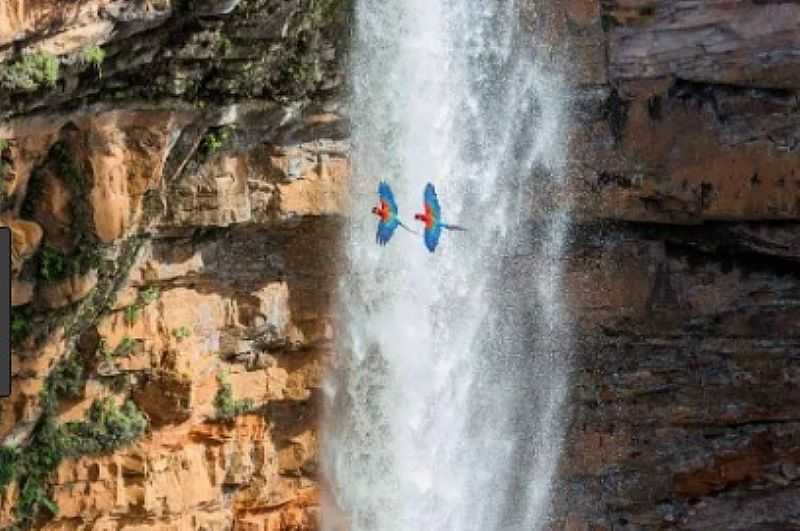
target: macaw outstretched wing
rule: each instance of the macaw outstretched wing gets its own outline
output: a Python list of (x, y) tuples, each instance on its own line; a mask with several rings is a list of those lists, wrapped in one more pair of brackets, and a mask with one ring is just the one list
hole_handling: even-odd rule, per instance
[(424, 234), (424, 238), (425, 244), (429, 251), (433, 253), (437, 246), (442, 230), (442, 224), (436, 223), (430, 228), (426, 228)]
[(391, 213), (394, 218), (398, 213), (398, 207), (396, 202), (392, 191), (390, 186), (385, 182), (381, 181), (379, 185), (378, 191), (380, 199), (385, 202), (388, 206)]
[(438, 223), (441, 219), (441, 210), (437, 195), (434, 187), (430, 182), (426, 186), (424, 193), (424, 201), (426, 206), (426, 210), (429, 210), (433, 214), (435, 223)]
[(376, 240), (379, 245), (386, 245), (390, 240), (399, 224), (397, 217), (393, 217), (386, 221), (379, 221), (376, 237)]

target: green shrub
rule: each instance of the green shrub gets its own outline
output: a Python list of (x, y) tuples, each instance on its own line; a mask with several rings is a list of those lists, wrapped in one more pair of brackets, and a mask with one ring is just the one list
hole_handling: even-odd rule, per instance
[(15, 510), (18, 521), (25, 526), (29, 526), (44, 515), (41, 509), (45, 509), (52, 515), (57, 515), (58, 507), (49, 496), (47, 482), (50, 475), (57, 468), (61, 461), (65, 457), (68, 445), (68, 437), (60, 427), (56, 425), (51, 413), (45, 413), (32, 434), (29, 445), (20, 452), (20, 456), (16, 468), (18, 480), (20, 484), (20, 496)]
[(139, 292), (139, 297), (144, 305), (149, 304), (159, 298), (160, 294), (160, 291), (158, 287), (151, 287)]
[(85, 49), (81, 54), (81, 62), (96, 69), (98, 77), (102, 77), (102, 64), (106, 56), (106, 52), (98, 46), (92, 46)]
[(110, 453), (133, 442), (144, 434), (148, 426), (148, 421), (132, 402), (128, 401), (120, 408), (110, 397), (94, 401), (83, 421), (67, 423), (63, 427), (57, 425), (51, 409), (45, 410), (31, 437), (30, 443), (21, 451), (5, 450), (5, 456), (0, 453), (0, 459), (6, 458), (11, 465), (5, 467), (6, 477), (16, 477), (20, 484), (20, 495), (15, 511), (18, 522), (23, 527), (29, 527), (45, 515), (44, 508), (52, 515), (58, 514), (58, 508), (49, 495), (48, 480), (64, 458), (73, 458), (85, 455)]
[(37, 255), (38, 265), (38, 277), (46, 281), (57, 281), (78, 274), (85, 274), (92, 269), (99, 268), (102, 258), (99, 248), (93, 245), (84, 245), (68, 256), (56, 249), (49, 246), (44, 246)]
[(125, 308), (124, 317), (125, 323), (129, 326), (133, 326), (138, 320), (141, 313), (142, 309), (138, 304), (134, 304)]
[(48, 496), (46, 482), (38, 477), (29, 476), (24, 483), (21, 489), (19, 500), (15, 511), (18, 520), (24, 525), (30, 526), (42, 516), (42, 508), (47, 509), (52, 516), (56, 516), (59, 510), (57, 504)]
[(20, 344), (30, 334), (31, 328), (31, 318), (27, 307), (13, 307), (12, 311), (10, 327), (11, 335), (11, 346)]
[(171, 331), (173, 335), (178, 342), (180, 342), (184, 339), (190, 336), (191, 334), (190, 330), (185, 326), (180, 327)]
[(110, 453), (124, 446), (131, 444), (143, 435), (148, 427), (148, 420), (132, 401), (126, 401), (120, 408), (111, 397), (95, 400), (87, 413), (87, 418), (80, 422), (72, 422), (65, 425), (64, 429), (68, 436), (69, 455), (73, 456)]
[(68, 270), (65, 256), (58, 250), (48, 246), (44, 246), (41, 251), (39, 258), (39, 276), (44, 280), (51, 281), (63, 278), (66, 276)]
[(0, 180), (4, 179), (9, 171), (9, 167), (5, 159), (2, 157), (4, 152), (9, 146), (8, 140), (4, 139), (0, 139)]
[(54, 87), (58, 78), (60, 64), (58, 58), (46, 52), (40, 50), (33, 53), (25, 55), (19, 60), (0, 71), (0, 86), (11, 91), (21, 91), (32, 92), (44, 87)]
[(156, 287), (151, 287), (138, 293), (137, 300), (135, 303), (125, 308), (124, 321), (129, 326), (133, 326), (138, 320), (145, 306), (157, 299), (160, 295), (160, 290)]
[(217, 41), (217, 45), (220, 55), (224, 57), (229, 53), (232, 47), (232, 43), (228, 37), (222, 34), (220, 34)]
[(65, 399), (70, 400), (80, 399), (83, 395), (86, 378), (84, 367), (77, 355), (73, 354), (61, 359), (51, 371), (46, 380), (43, 388), (41, 397), (45, 408), (52, 411), (55, 407), (59, 400)]
[(233, 395), (232, 387), (223, 374), (218, 376), (218, 390), (214, 400), (214, 404), (216, 411), (216, 416), (218, 420), (229, 421), (240, 415), (250, 412), (256, 407), (254, 403), (251, 399), (236, 400)]
[(232, 136), (234, 131), (233, 127), (227, 126), (219, 128), (213, 129), (207, 132), (200, 145), (200, 153), (204, 159), (208, 159), (220, 151), (228, 143)]
[(8, 447), (0, 447), (0, 488), (6, 486), (15, 478), (17, 465), (20, 455), (16, 448)]
[(73, 159), (69, 146), (63, 142), (58, 142), (53, 145), (49, 154), (55, 163), (61, 177), (65, 183), (69, 185), (72, 191), (77, 194), (83, 192), (86, 185), (86, 181), (83, 175)]
[(129, 337), (125, 336), (120, 342), (114, 350), (111, 357), (122, 357), (127, 356), (132, 353), (136, 346), (136, 341)]

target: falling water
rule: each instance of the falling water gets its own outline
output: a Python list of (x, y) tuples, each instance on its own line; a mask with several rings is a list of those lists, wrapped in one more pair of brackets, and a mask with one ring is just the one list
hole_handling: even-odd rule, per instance
[[(357, 0), (352, 74), (353, 163), (352, 206), (346, 241), (349, 266), (340, 288), (344, 331), (338, 361), (328, 380), (329, 407), (324, 433), (323, 464), (335, 510), (346, 515), (352, 531), (485, 530), (534, 530), (546, 522), (560, 447), (570, 341), (568, 321), (562, 306), (560, 258), (569, 220), (567, 207), (545, 207), (540, 198), (560, 188), (565, 156), (565, 95), (558, 76), (539, 65), (536, 38), (520, 28), (520, 7), (516, 0)], [(429, 180), (436, 185), (446, 222), (468, 226), (468, 233), (444, 233), (435, 255), (427, 252), (420, 237), (398, 229), (387, 248), (375, 245), (376, 218), (370, 214), (381, 178), (392, 184), (405, 223), (421, 228), (412, 215), (422, 210), (423, 187)], [(533, 211), (547, 213), (534, 222)], [(333, 530), (332, 517), (322, 519)]]

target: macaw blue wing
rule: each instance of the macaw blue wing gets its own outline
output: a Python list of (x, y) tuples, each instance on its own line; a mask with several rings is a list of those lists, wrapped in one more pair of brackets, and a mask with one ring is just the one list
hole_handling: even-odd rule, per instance
[(435, 218), (436, 223), (437, 222), (441, 221), (441, 210), (437, 195), (434, 187), (431, 183), (427, 183), (424, 193), (424, 201), (429, 207)]
[(387, 183), (382, 181), (379, 185), (378, 191), (380, 199), (381, 199), (387, 203), (391, 212), (393, 216), (396, 216), (398, 212), (398, 208), (392, 191), (390, 187)]
[(378, 244), (382, 245), (386, 245), (390, 240), (399, 224), (397, 217), (392, 217), (388, 222), (381, 221), (379, 222), (376, 236), (376, 240)]
[(424, 234), (424, 238), (425, 244), (429, 251), (433, 253), (437, 246), (442, 230), (442, 225), (438, 223), (433, 224), (432, 228), (426, 228)]

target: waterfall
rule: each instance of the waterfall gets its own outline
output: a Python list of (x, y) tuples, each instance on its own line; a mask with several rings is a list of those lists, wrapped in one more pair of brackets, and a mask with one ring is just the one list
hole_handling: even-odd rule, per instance
[[(351, 68), (353, 141), (352, 211), (344, 240), (349, 261), (339, 289), (342, 322), (339, 354), (326, 382), (327, 409), (322, 460), (331, 506), (323, 512), (323, 529), (338, 529), (327, 516), (335, 509), (348, 517), (348, 529), (389, 531), (534, 530), (546, 524), (560, 451), (571, 341), (569, 321), (561, 296), (561, 256), (569, 224), (569, 207), (542, 201), (562, 188), (566, 153), (565, 126), (567, 104), (564, 85), (557, 74), (541, 66), (536, 36), (522, 29), (519, 4), (513, 0), (357, 0)], [(426, 251), (421, 238), (399, 229), (387, 247), (375, 245), (377, 185), (383, 178), (393, 187), (403, 221), (421, 231), (412, 215), (423, 210), (423, 189), (428, 180), (436, 186), (445, 221), (466, 226), (469, 232), (445, 232), (434, 255)]]

